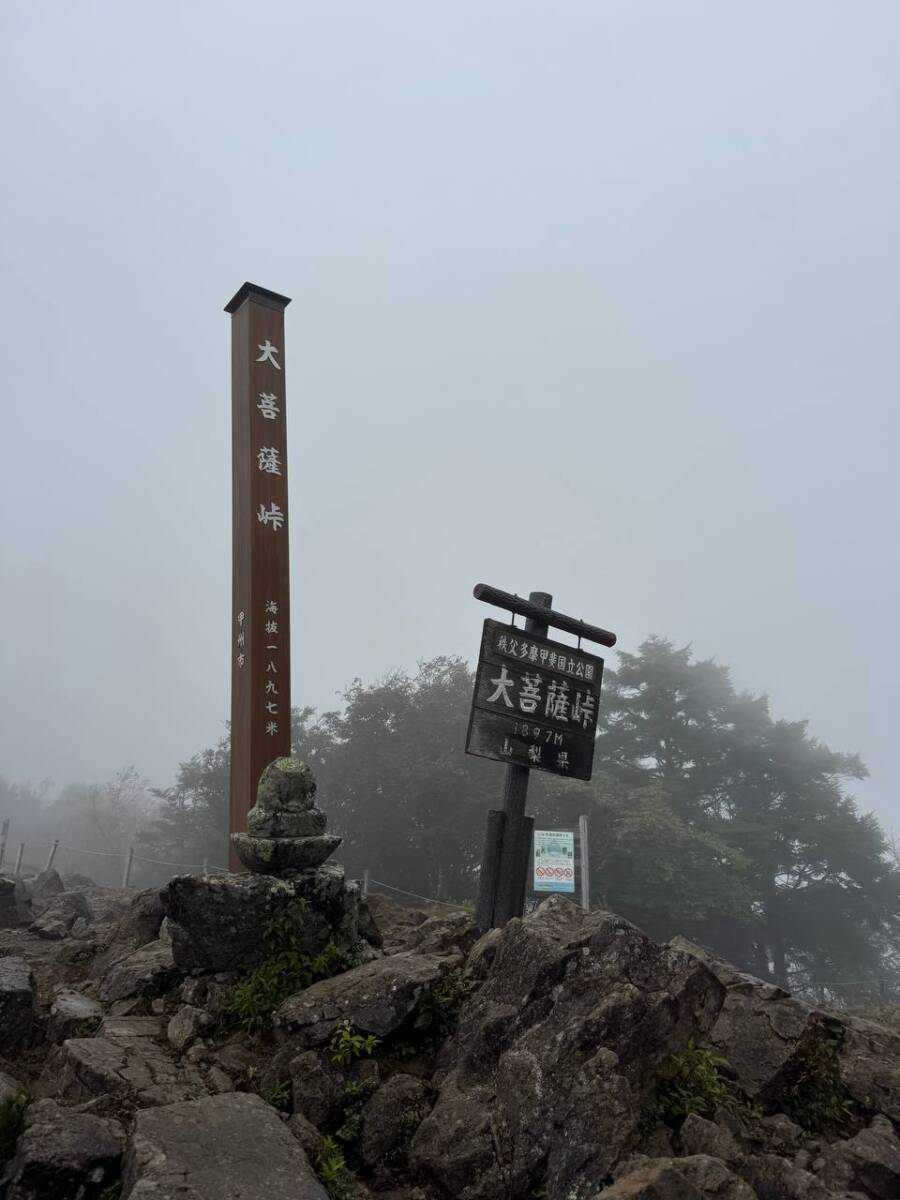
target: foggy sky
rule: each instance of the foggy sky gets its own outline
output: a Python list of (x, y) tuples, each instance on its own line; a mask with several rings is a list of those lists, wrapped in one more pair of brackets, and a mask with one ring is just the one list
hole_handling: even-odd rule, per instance
[(551, 591), (559, 608), (617, 631), (626, 651), (654, 631), (732, 666), (738, 686), (769, 692), (775, 715), (801, 719), (834, 749), (860, 752), (873, 776), (855, 795), (898, 827), (897, 452), (900, 8), (886, 2), (532, 2), (112, 3), (7, 0), (0, 8), (3, 421), (0, 532), (0, 773), (16, 778), (100, 781), (131, 762), (157, 786), (170, 783), (178, 763), (222, 735), (229, 705), (230, 507), (229, 320), (221, 308), (245, 279), (286, 294), (294, 699), (326, 709), (357, 673), (366, 680), (443, 652), (474, 658), (487, 609), (470, 598), (474, 583)]

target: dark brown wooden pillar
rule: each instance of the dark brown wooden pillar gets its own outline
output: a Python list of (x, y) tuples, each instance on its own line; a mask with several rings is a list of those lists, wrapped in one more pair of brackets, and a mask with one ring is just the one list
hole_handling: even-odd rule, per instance
[[(289, 298), (246, 282), (225, 308), (232, 320), (233, 574), (230, 806), (229, 832), (246, 830), (246, 814), (254, 802), (260, 773), (274, 759), (291, 753), (291, 734), (289, 566), (284, 314)], [(230, 860), (233, 871), (243, 869), (232, 850)]]

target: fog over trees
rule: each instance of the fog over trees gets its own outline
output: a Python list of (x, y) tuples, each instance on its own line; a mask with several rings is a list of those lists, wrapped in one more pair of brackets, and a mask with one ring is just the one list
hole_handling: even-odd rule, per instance
[[(773, 715), (766, 697), (740, 691), (724, 664), (695, 658), (690, 647), (652, 636), (633, 653), (619, 652), (617, 665), (604, 679), (593, 780), (588, 784), (532, 772), (528, 804), (538, 827), (575, 826), (581, 813), (589, 816), (592, 903), (612, 908), (660, 939), (684, 933), (754, 974), (844, 1006), (900, 992), (900, 864), (894, 844), (874, 816), (858, 809), (852, 787), (868, 773), (858, 756), (824, 746), (804, 722)], [(419, 895), (466, 903), (474, 898), (487, 809), (499, 806), (502, 767), (462, 753), (474, 675), (459, 657), (439, 657), (371, 684), (355, 679), (334, 712), (293, 711), (293, 750), (315, 770), (321, 803), (344, 842), (338, 857), (350, 873)], [(105, 882), (119, 882), (124, 848), (136, 844), (135, 883), (160, 882), (177, 870), (166, 863), (227, 864), (228, 742), (225, 737), (180, 766), (174, 786), (154, 790), (130, 767), (106, 784), (69, 784), (55, 798), (30, 785), (1, 785), (0, 814), (12, 817), (12, 838), (46, 846), (61, 838), (60, 862)]]

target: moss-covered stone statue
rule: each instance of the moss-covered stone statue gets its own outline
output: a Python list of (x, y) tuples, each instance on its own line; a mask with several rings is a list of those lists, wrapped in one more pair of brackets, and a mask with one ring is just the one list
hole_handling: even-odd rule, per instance
[(250, 871), (268, 875), (280, 875), (318, 867), (338, 848), (342, 838), (324, 833), (328, 818), (315, 804), (316, 783), (310, 768), (295, 758), (283, 757), (273, 761), (260, 776), (256, 804), (248, 813), (246, 832), (232, 833), (231, 839), (238, 857)]

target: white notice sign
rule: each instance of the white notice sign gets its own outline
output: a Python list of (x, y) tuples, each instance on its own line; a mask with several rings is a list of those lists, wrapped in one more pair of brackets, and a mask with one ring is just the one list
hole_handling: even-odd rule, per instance
[(534, 857), (533, 886), (535, 892), (551, 892), (574, 893), (575, 887), (574, 833), (570, 831), (544, 831), (534, 830)]

